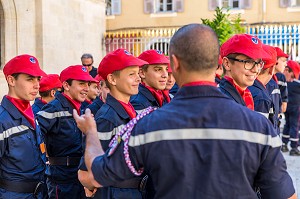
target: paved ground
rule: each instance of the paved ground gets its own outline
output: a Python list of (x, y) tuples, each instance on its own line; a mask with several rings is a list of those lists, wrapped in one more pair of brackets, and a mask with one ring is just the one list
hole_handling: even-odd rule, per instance
[(294, 185), (295, 188), (297, 193), (298, 199), (300, 199), (300, 157), (298, 156), (299, 157), (294, 156), (290, 156), (289, 153), (283, 153), (287, 163), (287, 167), (288, 171), (292, 178)]

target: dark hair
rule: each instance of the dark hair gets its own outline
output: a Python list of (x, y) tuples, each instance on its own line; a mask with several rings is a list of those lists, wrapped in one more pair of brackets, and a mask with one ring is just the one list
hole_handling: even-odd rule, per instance
[(205, 25), (201, 24), (190, 24), (182, 27), (175, 33), (171, 39), (169, 49), (170, 60), (172, 64), (172, 56), (173, 54), (180, 59), (181, 62), (187, 71), (196, 71), (215, 70), (215, 66), (219, 65), (218, 64), (219, 52), (219, 43), (218, 38), (215, 32), (209, 27)]
[[(67, 85), (70, 85), (71, 87), (73, 80), (73, 79), (69, 79), (65, 81), (69, 84)], [(64, 92), (64, 87), (62, 86), (61, 94), (62, 93)]]
[(81, 57), (81, 61), (83, 59), (91, 58), (93, 61), (93, 56), (92, 55), (88, 53), (84, 53)]
[(43, 98), (48, 97), (49, 97), (52, 90), (56, 91), (59, 89), (56, 88), (54, 88), (43, 92), (39, 92), (39, 93), (42, 98), (45, 97)]
[[(114, 71), (112, 74), (119, 77), (120, 75), (120, 70), (116, 70), (118, 71)], [(111, 85), (108, 80), (105, 80), (106, 86), (107, 88), (111, 89)]]
[(147, 71), (147, 70), (149, 66), (149, 64), (146, 64), (141, 67), (141, 68), (143, 71)]
[(21, 73), (13, 73), (15, 74), (10, 75), (14, 77), (15, 80), (16, 78), (16, 81)]

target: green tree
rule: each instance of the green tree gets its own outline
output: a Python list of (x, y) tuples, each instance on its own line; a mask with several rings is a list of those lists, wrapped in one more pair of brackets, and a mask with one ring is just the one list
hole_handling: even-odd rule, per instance
[(215, 31), (218, 36), (220, 43), (221, 44), (222, 44), (232, 36), (232, 35), (240, 33), (245, 33), (245, 29), (241, 24), (241, 18), (240, 14), (237, 15), (233, 17), (232, 18), (228, 12), (229, 10), (228, 8), (226, 13), (224, 10), (225, 9), (217, 7), (215, 10), (214, 18), (213, 20), (205, 19), (201, 18), (203, 24), (209, 26)]

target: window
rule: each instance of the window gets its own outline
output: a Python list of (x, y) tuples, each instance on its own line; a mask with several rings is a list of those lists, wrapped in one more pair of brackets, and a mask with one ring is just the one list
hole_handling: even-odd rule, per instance
[(216, 7), (219, 7), (235, 9), (250, 9), (252, 4), (252, 0), (209, 0), (209, 10), (215, 10)]
[(172, 0), (157, 0), (157, 2), (156, 2), (158, 6), (157, 8), (157, 12), (168, 12), (173, 11), (173, 5)]
[(222, 5), (218, 7), (229, 8), (235, 8), (239, 9), (239, 0), (222, 0), (218, 3)]
[(290, 3), (290, 7), (299, 7), (300, 5), (300, 0), (291, 0)]
[(106, 14), (107, 16), (114, 15), (120, 15), (121, 13), (121, 0), (106, 0)]
[(147, 14), (158, 13), (162, 13), (179, 12), (183, 12), (183, 4), (184, 0), (144, 0), (144, 12)]
[(287, 7), (292, 8), (298, 7), (299, 9), (300, 5), (300, 0), (280, 0), (279, 3), (280, 3), (280, 7), (287, 8)]

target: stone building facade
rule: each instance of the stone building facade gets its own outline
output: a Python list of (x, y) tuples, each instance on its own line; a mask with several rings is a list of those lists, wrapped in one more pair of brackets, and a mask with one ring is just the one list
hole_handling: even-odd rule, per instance
[(105, 20), (105, 0), (0, 0), (0, 17), (1, 25), (0, 29), (1, 45), (0, 93), (0, 97), (7, 93), (7, 85), (2, 70), (4, 64), (16, 55), (25, 54), (30, 54), (36, 56), (39, 61), (41, 66), (46, 73), (55, 73), (59, 74), (64, 68), (71, 65), (80, 64), (80, 58), (83, 53), (91, 53), (94, 57), (94, 65), (97, 66), (103, 56), (102, 41), (102, 36), (105, 30), (106, 23)]

